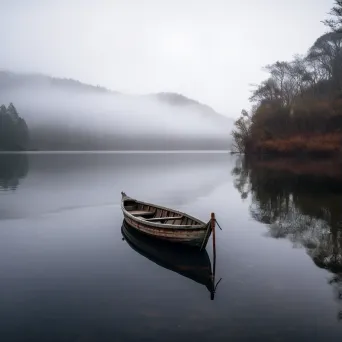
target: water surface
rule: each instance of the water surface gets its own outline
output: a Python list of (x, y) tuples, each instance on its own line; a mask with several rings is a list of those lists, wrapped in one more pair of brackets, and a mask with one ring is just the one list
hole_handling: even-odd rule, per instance
[[(342, 188), (339, 178), (310, 177), (260, 166), (252, 166), (229, 154), (198, 153), (110, 154), (20, 154), (0, 155), (0, 341), (167, 341), (182, 340), (249, 341), (253, 340), (274, 341), (324, 341), (339, 341), (342, 335), (340, 290), (341, 256)], [(133, 197), (175, 208), (207, 221), (213, 210), (223, 230), (217, 230), (217, 249), (216, 280), (221, 279), (213, 301), (206, 286), (162, 266), (135, 250), (122, 236), (121, 190)], [(206, 250), (212, 259), (211, 241)]]

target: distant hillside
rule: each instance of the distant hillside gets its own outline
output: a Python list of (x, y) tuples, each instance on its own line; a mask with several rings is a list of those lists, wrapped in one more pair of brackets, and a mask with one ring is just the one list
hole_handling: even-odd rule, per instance
[(169, 92), (163, 92), (149, 95), (155, 98), (162, 103), (166, 103), (172, 106), (183, 107), (190, 107), (195, 109), (201, 114), (205, 117), (210, 117), (214, 118), (224, 124), (231, 123), (233, 122), (233, 120), (222, 115), (217, 112), (211, 107), (198, 101), (189, 98), (181, 94)]
[(233, 125), (233, 120), (217, 113), (210, 107), (180, 94), (170, 93), (162, 93), (146, 95), (127, 95), (99, 86), (88, 85), (75, 80), (58, 78), (37, 74), (21, 74), (4, 71), (0, 73), (0, 103), (14, 102), (20, 114), (27, 122), (30, 128), (31, 142), (31, 148), (42, 150), (58, 149), (62, 150), (135, 149), (197, 149), (225, 149), (230, 147), (230, 140), (229, 133)]
[(8, 91), (12, 89), (16, 89), (19, 87), (23, 87), (32, 86), (36, 88), (39, 87), (44, 88), (48, 87), (55, 88), (62, 88), (66, 90), (82, 92), (110, 93), (119, 94), (104, 87), (85, 84), (79, 81), (71, 79), (63, 78), (56, 78), (41, 74), (22, 74), (5, 71), (0, 71), (0, 91)]
[(174, 106), (194, 106), (200, 108), (203, 113), (203, 114), (210, 115), (218, 115), (218, 114), (214, 109), (207, 105), (201, 103), (195, 100), (188, 98), (181, 94), (169, 92), (163, 92), (154, 94), (150, 95), (153, 96), (160, 101), (163, 102), (167, 103)]
[[(98, 85), (96, 86), (83, 83), (77, 80), (65, 78), (58, 78), (40, 74), (22, 74), (5, 71), (0, 71), (0, 91), (7, 91), (11, 89), (16, 89), (19, 87), (23, 87), (27, 86), (61, 88), (73, 91), (104, 93), (119, 95), (120, 93)], [(218, 116), (222, 119), (228, 121), (232, 120), (218, 113), (211, 107), (198, 101), (189, 98), (181, 94), (170, 92), (161, 92), (159, 93), (153, 93), (145, 96), (148, 96), (154, 98), (161, 102), (174, 106), (183, 107), (196, 107), (204, 115)]]

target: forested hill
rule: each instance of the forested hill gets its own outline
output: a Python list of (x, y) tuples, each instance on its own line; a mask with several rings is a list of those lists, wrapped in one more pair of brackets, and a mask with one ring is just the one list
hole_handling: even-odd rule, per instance
[(277, 61), (264, 67), (269, 76), (253, 89), (250, 100), (253, 105), (250, 111), (242, 110), (242, 115), (235, 123), (236, 129), (232, 132), (235, 150), (249, 154), (296, 155), (329, 156), (342, 155), (342, 0), (335, 0), (335, 4), (331, 10), (329, 19), (323, 21), (328, 31), (315, 40), (304, 55), (295, 55), (292, 61)]

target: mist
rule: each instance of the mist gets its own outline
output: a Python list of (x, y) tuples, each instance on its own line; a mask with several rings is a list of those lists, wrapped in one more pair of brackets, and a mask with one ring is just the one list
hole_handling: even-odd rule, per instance
[[(33, 148), (44, 149), (66, 148), (67, 143), (73, 148), (82, 148), (83, 144), (93, 148), (116, 149), (124, 140), (133, 142), (130, 147), (139, 149), (140, 145), (135, 139), (147, 139), (156, 149), (160, 138), (164, 141), (164, 149), (167, 141), (178, 140), (177, 148), (181, 147), (180, 140), (186, 141), (192, 139), (202, 140), (220, 141), (219, 145), (228, 148), (229, 134), (233, 122), (201, 104), (190, 103), (185, 105), (173, 105), (169, 103), (163, 103), (155, 94), (147, 95), (129, 95), (112, 92), (100, 87), (92, 87), (88, 90), (83, 88), (83, 84), (79, 83), (74, 86), (75, 81), (61, 80), (65, 85), (53, 84), (50, 77), (42, 76), (12, 76), (12, 83), (7, 80), (0, 85), (0, 103), (6, 103), (13, 102), (21, 116), (25, 119), (30, 129)], [(202, 143), (200, 148), (207, 148)], [(151, 142), (156, 139), (155, 143)]]
[(1, 103), (14, 102), (19, 111), (23, 114), (32, 127), (43, 124), (53, 124), (65, 122), (68, 127), (73, 127), (97, 130), (101, 133), (113, 133), (117, 132), (154, 134), (158, 132), (165, 134), (201, 134), (208, 135), (227, 134), (221, 126), (212, 119), (201, 116), (195, 108), (176, 108), (145, 96), (139, 96), (104, 94), (93, 94), (71, 93), (66, 89), (59, 90), (23, 87), (22, 89), (0, 95)]

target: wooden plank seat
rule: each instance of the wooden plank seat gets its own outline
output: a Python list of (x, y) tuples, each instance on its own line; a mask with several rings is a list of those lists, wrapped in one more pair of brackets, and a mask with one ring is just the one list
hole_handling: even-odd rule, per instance
[(133, 211), (129, 211), (129, 213), (135, 216), (149, 216), (154, 215), (155, 211), (156, 210), (152, 211), (139, 210), (135, 210)]
[(174, 217), (159, 217), (151, 218), (147, 218), (146, 221), (154, 221), (169, 220), (174, 220), (181, 219), (184, 217), (182, 216), (176, 216)]

